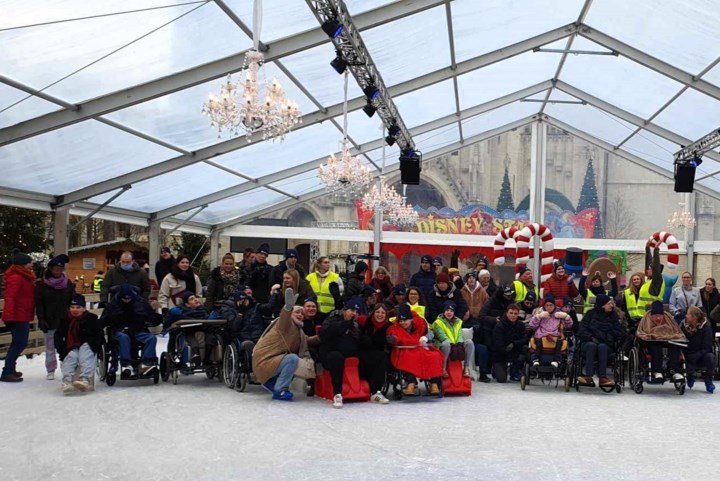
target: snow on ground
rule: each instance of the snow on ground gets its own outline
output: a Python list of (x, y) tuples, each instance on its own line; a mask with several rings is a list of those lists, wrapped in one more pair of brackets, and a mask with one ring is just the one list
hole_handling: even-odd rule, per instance
[[(179, 378), (178, 384), (118, 381), (113, 388), (99, 383), (95, 393), (71, 397), (62, 396), (59, 381), (45, 381), (43, 356), (20, 360), (18, 368), (26, 374), (24, 383), (0, 385), (0, 400), (3, 414), (0, 426), (0, 480), (287, 480), (467, 480), (713, 480), (720, 470), (720, 413), (717, 395), (706, 395), (702, 382), (682, 397), (669, 385), (647, 387), (641, 396), (629, 391), (606, 394), (597, 389), (584, 389), (579, 393), (532, 384), (525, 393), (516, 384), (474, 384), (472, 397), (403, 400), (386, 406), (347, 403), (343, 410), (332, 409), (329, 402), (297, 393), (294, 403), (274, 401), (258, 386), (249, 386), (245, 393), (238, 393), (200, 375)], [(160, 339), (158, 353), (166, 340)]]

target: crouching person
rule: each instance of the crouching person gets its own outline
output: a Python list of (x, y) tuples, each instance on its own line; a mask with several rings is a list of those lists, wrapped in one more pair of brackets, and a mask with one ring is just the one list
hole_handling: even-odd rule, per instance
[(687, 368), (687, 387), (692, 388), (695, 381), (695, 373), (697, 369), (703, 369), (703, 375), (707, 393), (713, 394), (715, 387), (713, 381), (713, 377), (716, 359), (713, 350), (713, 329), (700, 308), (691, 305), (687, 312), (685, 320), (682, 325), (682, 329), (688, 340), (688, 345), (683, 349)]
[(62, 392), (68, 394), (79, 391), (84, 392), (94, 388), (91, 382), (95, 371), (97, 353), (103, 341), (102, 331), (96, 315), (86, 311), (85, 307), (86, 303), (84, 296), (76, 294), (72, 299), (68, 316), (60, 322), (59, 326), (54, 335), (55, 345), (61, 360), (61, 370), (63, 375)]
[(470, 372), (469, 367), (474, 355), (474, 344), (472, 339), (464, 339), (462, 332), (462, 320), (455, 316), (456, 305), (455, 302), (448, 300), (443, 305), (444, 313), (439, 315), (432, 325), (433, 333), (435, 337), (435, 344), (441, 349), (444, 359), (443, 379), (448, 377), (447, 368), (447, 364), (453, 349), (459, 349), (452, 346), (456, 345), (463, 346), (465, 361), (463, 373), (463, 377), (470, 377)]

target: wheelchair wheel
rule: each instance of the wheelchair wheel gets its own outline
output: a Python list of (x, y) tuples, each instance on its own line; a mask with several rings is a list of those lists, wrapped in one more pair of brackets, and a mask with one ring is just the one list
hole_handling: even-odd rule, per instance
[(674, 382), (674, 386), (679, 395), (684, 395), (686, 388), (686, 384), (685, 380), (680, 380), (682, 381), (678, 381)]
[(530, 376), (530, 368), (529, 364), (526, 363), (523, 370), (523, 374), (521, 375), (520, 382), (520, 388), (524, 391), (526, 387), (529, 382)]
[(108, 372), (106, 376), (105, 381), (108, 386), (112, 386), (115, 384), (116, 380), (116, 373), (112, 372)]
[(244, 392), (250, 380), (250, 374), (246, 372), (241, 371), (237, 377), (237, 380), (235, 386), (235, 390), (238, 392)]
[(569, 372), (566, 372), (566, 375), (564, 381), (564, 386), (565, 392), (569, 392), (571, 385), (571, 378)]
[(162, 352), (160, 358), (159, 363), (159, 367), (160, 375), (164, 383), (169, 380), (171, 366), (170, 365), (169, 356), (167, 352)]
[(644, 388), (642, 384), (638, 383), (633, 388), (633, 389), (636, 394), (640, 394), (643, 392)]
[(154, 373), (152, 378), (153, 380), (153, 384), (158, 384), (160, 379), (160, 374), (158, 370), (156, 369)]
[(630, 351), (628, 355), (628, 379), (630, 387), (638, 394), (643, 392), (642, 382), (640, 380), (641, 375), (639, 372), (639, 367), (638, 352), (637, 348), (633, 347)]
[(106, 348), (105, 344), (102, 344), (97, 354), (96, 367), (96, 371), (97, 377), (99, 381), (105, 381), (107, 373), (107, 359)]
[(226, 348), (223, 357), (223, 376), (226, 387), (230, 388), (234, 388), (238, 382), (239, 368), (238, 370), (239, 361), (237, 348), (235, 344), (231, 343)]
[(178, 370), (176, 369), (172, 369), (170, 372), (170, 377), (171, 375), (173, 385), (176, 385), (178, 380)]

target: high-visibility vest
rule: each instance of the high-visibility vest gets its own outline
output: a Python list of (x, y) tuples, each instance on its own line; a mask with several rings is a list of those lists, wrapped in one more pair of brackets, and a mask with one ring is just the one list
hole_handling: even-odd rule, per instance
[[(513, 283), (516, 292), (515, 301), (521, 304), (525, 299), (528, 293), (528, 289), (523, 282), (516, 279)], [(540, 300), (538, 287), (536, 285), (534, 289), (536, 295), (536, 299), (539, 303)]]
[(317, 274), (314, 272), (308, 275), (306, 279), (310, 284), (317, 298), (318, 303), (318, 307), (321, 313), (328, 313), (335, 310), (335, 300), (329, 290), (330, 283), (337, 281), (340, 277), (337, 273), (330, 271), (321, 286)]
[(458, 319), (453, 326), (450, 326), (447, 320), (440, 315), (434, 323), (433, 327), (437, 326), (437, 329), (441, 329), (446, 335), (452, 344), (458, 343), (461, 334), (462, 322)]
[[(426, 307), (419, 304), (415, 304), (417, 305), (410, 305), (410, 307), (411, 311), (415, 312), (421, 317), (425, 320), (425, 311)], [(391, 323), (396, 321), (396, 317), (393, 317), (389, 319)]]
[(104, 279), (102, 278), (95, 278), (93, 282), (93, 292), (97, 292), (97, 293), (101, 292), (102, 282), (103, 284)]
[(626, 307), (630, 318), (634, 319), (638, 319), (642, 318), (645, 314), (645, 310), (644, 305), (641, 305), (638, 297), (637, 301), (634, 294), (629, 287), (624, 292)]
[(643, 317), (647, 306), (648, 306), (653, 302), (657, 300), (661, 302), (663, 301), (665, 290), (665, 283), (663, 279), (661, 287), (659, 294), (657, 296), (653, 296), (649, 293), (649, 289), (652, 281), (648, 279), (641, 287), (639, 293), (638, 303), (643, 309)]
[[(590, 291), (588, 288), (587, 293), (587, 295), (584, 302), (584, 312), (586, 313), (590, 311), (590, 310), (594, 308), (596, 301), (596, 295)], [(609, 295), (608, 291), (603, 291), (604, 294)]]

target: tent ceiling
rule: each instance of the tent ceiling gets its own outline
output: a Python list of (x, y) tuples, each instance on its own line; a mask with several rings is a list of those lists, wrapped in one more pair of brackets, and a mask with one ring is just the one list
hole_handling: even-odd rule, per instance
[[(185, 219), (206, 204), (190, 225), (227, 227), (322, 195), (315, 168), (341, 140), (342, 80), (328, 65), (335, 52), (304, 1), (265, 0), (262, 41), (268, 46), (266, 70), (279, 81), (304, 112), (303, 122), (280, 144), (253, 138), (219, 139), (200, 109), (209, 92), (217, 90), (222, 76), (242, 69), (244, 50), (250, 47), (251, 2), (243, 0), (190, 1), (107, 1), (97, 5), (79, 0), (43, 0), (43, 6), (12, 0), (0, 6), (0, 85), (0, 202), (90, 206), (108, 201), (124, 184), (133, 187), (112, 201), (107, 212), (142, 219)], [(345, 2), (419, 149), (429, 158), (545, 116), (549, 122), (647, 168), (671, 175), (673, 152), (716, 127), (720, 118), (720, 11), (705, 0), (683, 2), (603, 0), (486, 1), (481, 5), (472, 0), (354, 0)], [(358, 87), (350, 82), (349, 133), (355, 149), (377, 173), (383, 136), (378, 118), (368, 119), (359, 109), (366, 103)], [(700, 173), (699, 189), (717, 199), (717, 164), (707, 161)], [(571, 55), (533, 51), (540, 47), (618, 53), (614, 55)], [(583, 100), (587, 105), (520, 102), (527, 97), (538, 100)], [(141, 11), (63, 22), (57, 20), (133, 11)], [(396, 164), (397, 148), (387, 154)], [(706, 156), (720, 163), (720, 152)]]

